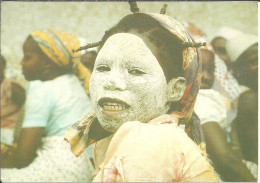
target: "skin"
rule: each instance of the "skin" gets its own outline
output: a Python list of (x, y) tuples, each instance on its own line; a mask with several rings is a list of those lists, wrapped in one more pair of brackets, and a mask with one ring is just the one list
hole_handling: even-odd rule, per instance
[(218, 37), (214, 39), (214, 41), (213, 39), (211, 43), (213, 48), (214, 48), (215, 54), (217, 54), (227, 65), (228, 67), (230, 64), (230, 60), (225, 47), (227, 40), (225, 38), (221, 37)]
[(203, 132), (205, 137), (207, 148), (207, 152), (209, 155), (214, 164), (214, 166), (216, 170), (220, 175), (222, 180), (225, 181), (233, 181), (238, 182), (243, 181), (252, 182), (256, 181), (251, 174), (247, 168), (242, 162), (241, 158), (237, 156), (237, 154), (233, 152), (226, 139), (225, 135), (224, 135), (220, 126), (217, 122), (210, 122), (202, 125)]
[(4, 78), (4, 72), (6, 64), (4, 60), (3, 61), (4, 57), (3, 59), (1, 54), (0, 65), (0, 81), (1, 83)]
[(66, 73), (67, 71), (63, 70), (65, 69), (60, 68), (43, 53), (31, 36), (29, 36), (26, 40), (23, 46), (24, 58), (21, 60), (22, 70), (26, 80), (31, 81), (36, 80), (40, 80), (44, 81), (51, 80), (57, 77)]
[[(206, 123), (202, 125), (203, 132), (205, 137), (207, 148), (207, 152), (212, 160), (215, 166), (216, 170), (224, 181), (255, 181), (255, 180), (249, 171), (246, 167), (242, 162), (242, 158), (235, 153), (231, 148), (231, 147), (228, 143), (226, 138), (220, 126), (217, 122), (211, 121), (213, 122)], [(214, 56), (211, 52), (201, 49), (202, 57), (202, 78), (201, 89), (208, 89), (212, 86), (214, 79)]]
[(237, 131), (240, 144), (244, 160), (245, 159), (254, 162), (258, 165), (258, 96), (256, 92), (252, 90), (250, 90), (240, 95), (239, 104), (237, 117), (234, 122), (234, 129)]
[[(5, 110), (1, 110), (1, 118), (8, 116), (14, 112), (15, 112), (22, 106), (25, 101), (25, 91), (21, 86), (16, 83), (12, 82), (12, 104), (8, 105), (9, 106), (4, 106), (5, 108), (7, 107), (9, 108)], [(0, 65), (0, 80), (1, 84), (4, 78), (5, 78), (4, 73), (6, 64), (4, 59), (1, 54)]]
[(199, 88), (204, 89), (210, 89), (212, 87), (214, 80), (214, 68), (215, 70), (214, 61), (214, 54), (212, 52), (202, 49), (201, 48), (202, 64), (202, 72), (201, 87)]
[[(26, 96), (25, 98), (25, 91), (22, 87), (15, 83), (12, 83), (12, 104), (8, 105), (9, 106), (5, 106), (5, 108), (6, 110), (1, 110), (1, 118), (3, 118), (7, 116), (8, 116), (14, 112), (15, 112), (20, 109), (20, 107), (24, 104)], [(8, 109), (6, 109), (6, 107), (8, 107)]]
[(36, 151), (41, 145), (41, 139), (44, 133), (44, 128), (24, 128), (26, 129), (22, 129), (21, 136), (19, 140), (17, 148), (14, 153), (10, 156), (1, 156), (1, 168), (22, 168), (28, 166), (33, 160), (36, 156)]
[(81, 61), (92, 73), (93, 70), (95, 61), (97, 54), (95, 51), (91, 51), (89, 52), (88, 52), (83, 55), (82, 54)]
[(234, 64), (234, 74), (240, 84), (245, 85), (252, 89), (252, 90), (257, 91), (258, 89), (258, 44), (254, 44), (243, 53), (241, 55)]
[[(90, 82), (90, 93), (93, 105), (101, 125), (106, 131), (115, 132), (125, 121), (136, 121), (147, 122), (156, 117), (166, 113), (169, 108), (169, 104), (167, 101), (167, 82), (163, 71), (155, 57), (139, 36), (127, 33), (120, 33), (110, 36), (98, 54)], [(117, 111), (107, 110), (102, 106), (102, 97), (105, 103), (107, 101), (117, 103), (116, 100), (120, 100), (119, 104), (126, 103), (126, 109)]]

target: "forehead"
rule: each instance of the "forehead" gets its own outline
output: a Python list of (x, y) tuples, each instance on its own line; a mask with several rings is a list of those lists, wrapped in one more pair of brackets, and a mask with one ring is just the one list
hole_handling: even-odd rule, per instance
[(23, 50), (26, 52), (35, 52), (40, 53), (41, 51), (36, 42), (30, 35), (25, 41), (23, 45)]
[(221, 37), (219, 37), (215, 38), (212, 42), (212, 45), (221, 47), (222, 45), (224, 47), (227, 41), (225, 38)]
[(242, 62), (247, 62), (246, 58), (247, 59), (257, 59), (258, 57), (258, 43), (255, 44), (251, 46), (243, 52), (241, 56), (240, 57), (242, 58)]
[(253, 45), (248, 48), (245, 52), (245, 53), (249, 55), (254, 53), (258, 52), (258, 43), (257, 43)]
[(143, 60), (143, 61), (151, 59), (152, 60), (156, 60), (155, 56), (153, 54), (150, 49), (146, 46), (145, 42), (138, 36), (133, 34), (127, 33), (117, 33), (119, 34), (115, 34), (108, 38), (104, 45), (100, 51), (97, 57), (97, 62), (101, 60), (111, 60), (115, 61), (114, 58), (120, 59), (125, 61), (127, 60), (128, 61)]
[(202, 64), (207, 64), (214, 65), (214, 53), (208, 50), (202, 49), (201, 50)]

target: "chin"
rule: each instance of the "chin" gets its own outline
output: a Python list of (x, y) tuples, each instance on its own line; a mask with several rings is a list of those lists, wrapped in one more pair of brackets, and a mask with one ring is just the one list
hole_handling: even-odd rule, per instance
[(109, 120), (110, 121), (102, 120), (103, 119), (99, 120), (99, 122), (102, 128), (107, 131), (110, 132), (114, 133), (115, 132), (118, 130), (123, 123), (117, 122), (119, 121)]
[(26, 75), (24, 75), (24, 78), (28, 81), (33, 81), (33, 78), (30, 77)]

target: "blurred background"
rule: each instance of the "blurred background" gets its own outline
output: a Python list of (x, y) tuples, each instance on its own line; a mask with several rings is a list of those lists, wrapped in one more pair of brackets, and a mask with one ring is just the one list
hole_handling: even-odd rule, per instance
[[(127, 2), (50, 2), (27, 2), (1, 1), (1, 52), (8, 62), (5, 76), (15, 78), (24, 84), (26, 83), (21, 73), (20, 61), (23, 55), (22, 46), (24, 41), (30, 32), (37, 29), (48, 28), (50, 27), (72, 33), (84, 38), (91, 42), (99, 41), (107, 29), (111, 27), (124, 16), (131, 13)], [(168, 6), (166, 14), (180, 21), (188, 21), (193, 23), (206, 32), (209, 42), (221, 26), (226, 26), (250, 33), (254, 34), (258, 34), (258, 2), (172, 2), (162, 2), (137, 2), (141, 12), (152, 12), (159, 13), (163, 5), (167, 3)]]

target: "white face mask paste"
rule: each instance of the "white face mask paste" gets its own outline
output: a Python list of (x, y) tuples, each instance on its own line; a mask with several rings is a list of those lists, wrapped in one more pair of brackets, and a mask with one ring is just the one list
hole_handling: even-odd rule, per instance
[(114, 132), (124, 123), (128, 121), (137, 121), (146, 122), (168, 111), (169, 107), (166, 100), (167, 96), (167, 82), (163, 71), (156, 58), (149, 49), (140, 37), (127, 33), (119, 33), (112, 36), (107, 40), (97, 56), (94, 69), (90, 81), (90, 93), (92, 102), (98, 119), (102, 127), (107, 131)]

